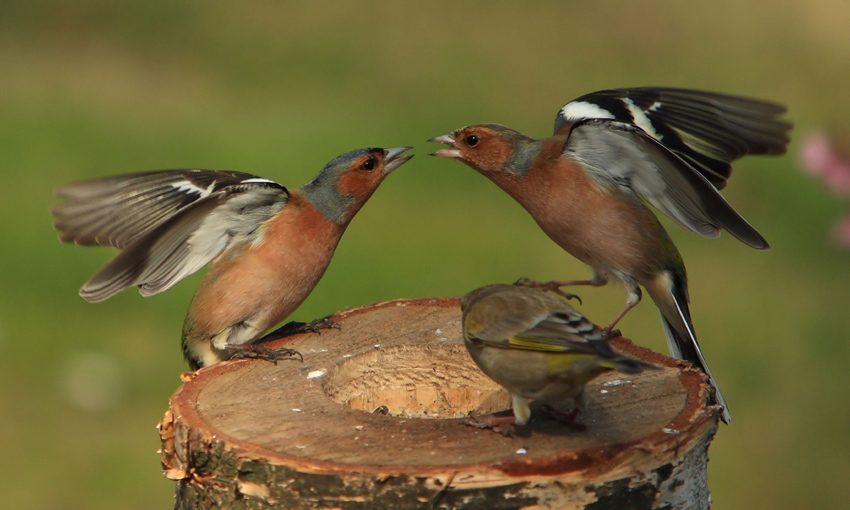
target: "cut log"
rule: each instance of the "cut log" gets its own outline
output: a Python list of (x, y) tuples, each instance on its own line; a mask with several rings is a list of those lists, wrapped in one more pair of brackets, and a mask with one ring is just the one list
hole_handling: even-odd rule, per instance
[(660, 367), (637, 374), (607, 373), (588, 384), (589, 406), (577, 416), (588, 429), (581, 431), (544, 418), (532, 421), (530, 437), (508, 437), (462, 424), (462, 418), (474, 410), (481, 413), (511, 408), (508, 394), (479, 370), (462, 345), (459, 299), (398, 300), (347, 310), (331, 317), (342, 329), (295, 335), (269, 344), (299, 349), (305, 360), (281, 360), (277, 364), (257, 359), (232, 360), (196, 371), (175, 393), (160, 426), (164, 474), (177, 482), (176, 509), (242, 508), (345, 509), (470, 508), (495, 509), (706, 509), (711, 505), (706, 476), (709, 444), (718, 426), (718, 407), (709, 405), (710, 387), (704, 374), (684, 363), (635, 345), (622, 338), (612, 340), (617, 350)]

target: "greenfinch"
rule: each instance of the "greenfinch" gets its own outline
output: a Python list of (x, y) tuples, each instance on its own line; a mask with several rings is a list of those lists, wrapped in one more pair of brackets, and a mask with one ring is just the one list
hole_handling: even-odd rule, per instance
[(618, 370), (628, 373), (638, 373), (650, 365), (620, 355), (610, 346), (604, 331), (559, 297), (525, 285), (496, 284), (480, 287), (462, 298), (462, 328), (465, 345), (472, 358), (485, 374), (504, 387), (511, 395), (514, 419), (500, 420), (496, 418), (486, 421), (479, 419), (474, 425), (494, 427), (498, 422), (513, 421), (519, 426), (525, 425), (531, 417), (530, 403), (535, 399), (554, 400), (573, 399), (576, 405), (576, 413), (587, 406), (586, 383), (604, 372)]

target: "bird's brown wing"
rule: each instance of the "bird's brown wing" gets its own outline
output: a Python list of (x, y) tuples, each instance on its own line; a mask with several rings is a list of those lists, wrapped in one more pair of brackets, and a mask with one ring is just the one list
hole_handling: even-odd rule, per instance
[(509, 291), (485, 297), (471, 307), (464, 316), (464, 327), (469, 337), (491, 347), (508, 348), (563, 353), (567, 352), (591, 354), (615, 355), (604, 339), (600, 329), (584, 316), (567, 306), (551, 306), (550, 299), (558, 303), (558, 298), (543, 294), (537, 299), (524, 293), (520, 295)]

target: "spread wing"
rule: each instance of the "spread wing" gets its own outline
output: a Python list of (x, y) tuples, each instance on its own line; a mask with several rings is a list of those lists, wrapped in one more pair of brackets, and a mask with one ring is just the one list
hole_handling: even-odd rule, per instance
[(574, 123), (563, 150), (564, 157), (579, 161), (587, 172), (598, 181), (610, 186), (617, 186), (627, 193), (635, 193), (684, 228), (708, 238), (716, 238), (723, 228), (747, 245), (757, 249), (766, 249), (769, 245), (760, 233), (745, 220), (725, 199), (706, 177), (655, 138), (633, 124), (604, 119), (593, 119)]
[(731, 162), (745, 155), (777, 155), (785, 153), (789, 140), (788, 134), (793, 124), (777, 118), (787, 110), (784, 106), (770, 102), (710, 92), (672, 88), (644, 87), (637, 88), (606, 90), (585, 95), (566, 104), (559, 112), (555, 121), (555, 134), (588, 119), (607, 119), (638, 127), (702, 175), (718, 189), (723, 189), (732, 171)]
[(60, 240), (88, 246), (112, 246), (123, 250), (90, 279), (80, 291), (81, 296), (92, 302), (102, 301), (130, 286), (138, 286), (142, 295), (149, 296), (166, 290), (207, 264), (228, 248), (246, 240), (265, 221), (282, 209), (289, 197), (286, 188), (272, 181), (242, 172), (201, 170), (168, 170), (103, 178), (71, 184), (56, 191), (57, 195), (66, 200), (51, 210), (55, 218), (54, 226), (60, 233)]

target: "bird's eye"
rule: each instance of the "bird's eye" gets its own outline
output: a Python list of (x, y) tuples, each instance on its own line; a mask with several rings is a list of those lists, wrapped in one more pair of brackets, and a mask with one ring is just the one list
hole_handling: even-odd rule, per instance
[(374, 169), (376, 165), (376, 161), (375, 158), (370, 158), (366, 160), (361, 164), (360, 169), (367, 170), (365, 171), (370, 171)]
[(479, 138), (475, 135), (470, 135), (465, 138), (465, 142), (468, 146), (473, 147), (478, 144), (479, 140)]

